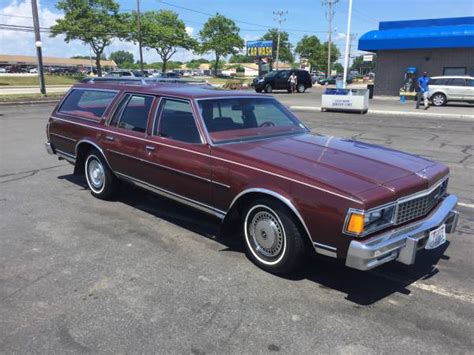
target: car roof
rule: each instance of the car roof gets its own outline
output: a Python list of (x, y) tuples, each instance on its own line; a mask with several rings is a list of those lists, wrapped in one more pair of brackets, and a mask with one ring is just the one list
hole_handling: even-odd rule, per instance
[(101, 83), (98, 85), (87, 83), (78, 83), (73, 86), (73, 88), (82, 88), (87, 89), (131, 91), (139, 93), (145, 93), (167, 96), (171, 96), (183, 98), (196, 99), (219, 97), (255, 97), (259, 98), (266, 97), (271, 98), (272, 96), (247, 91), (229, 90), (224, 90), (208, 85), (191, 85), (183, 83), (162, 83), (146, 85), (133, 85), (122, 83), (117, 84), (113, 83)]
[(431, 79), (474, 79), (474, 77), (464, 75), (466, 76), (439, 76), (431, 77)]

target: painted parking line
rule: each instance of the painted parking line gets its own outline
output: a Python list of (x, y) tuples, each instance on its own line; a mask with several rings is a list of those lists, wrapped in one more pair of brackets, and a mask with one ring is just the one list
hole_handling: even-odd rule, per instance
[(458, 205), (462, 207), (474, 209), (474, 204), (465, 203), (461, 202), (458, 202)]
[[(448, 290), (444, 288), (437, 286), (433, 285), (429, 285), (420, 281), (416, 281), (406, 286), (409, 287), (413, 287), (425, 291), (449, 298), (469, 303), (474, 304), (474, 295), (468, 293), (464, 291), (456, 291)], [(384, 274), (378, 271), (371, 271), (370, 274), (385, 279), (389, 281), (398, 283), (403, 284), (407, 284), (406, 280), (404, 280), (396, 276)]]

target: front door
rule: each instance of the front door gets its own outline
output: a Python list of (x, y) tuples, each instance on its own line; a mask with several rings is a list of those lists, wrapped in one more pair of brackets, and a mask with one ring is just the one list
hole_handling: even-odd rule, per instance
[(211, 194), (210, 190), (211, 170), (209, 146), (203, 143), (194, 115), (190, 101), (176, 98), (162, 98), (154, 122), (150, 139), (154, 143), (146, 143), (149, 147), (146, 158), (152, 164), (148, 164), (147, 182), (177, 196), (192, 205), (196, 203), (206, 205), (211, 204)]

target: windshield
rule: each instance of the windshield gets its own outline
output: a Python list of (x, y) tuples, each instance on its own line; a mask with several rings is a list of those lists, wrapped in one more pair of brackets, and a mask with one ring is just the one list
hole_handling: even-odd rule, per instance
[(199, 100), (198, 102), (201, 115), (213, 142), (218, 143), (237, 141), (307, 132), (307, 130), (303, 124), (277, 101), (272, 98), (220, 98), (222, 99)]

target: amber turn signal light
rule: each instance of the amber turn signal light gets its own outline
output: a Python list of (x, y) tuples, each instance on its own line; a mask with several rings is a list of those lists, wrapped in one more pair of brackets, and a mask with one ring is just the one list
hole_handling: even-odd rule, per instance
[(352, 213), (349, 219), (349, 221), (347, 225), (347, 231), (351, 233), (359, 235), (363, 233), (364, 229), (365, 219), (363, 214), (356, 213)]

